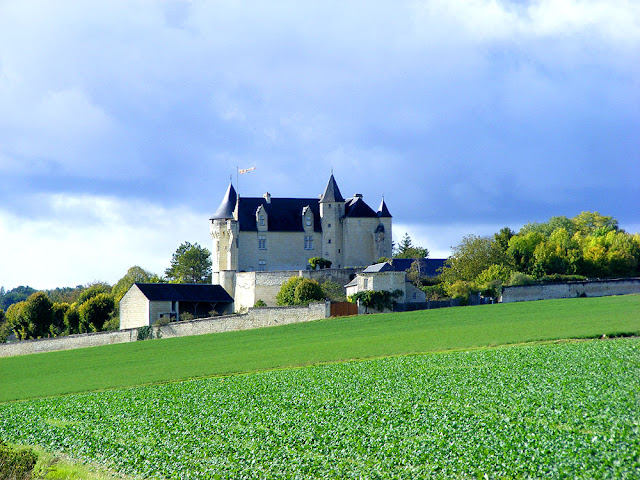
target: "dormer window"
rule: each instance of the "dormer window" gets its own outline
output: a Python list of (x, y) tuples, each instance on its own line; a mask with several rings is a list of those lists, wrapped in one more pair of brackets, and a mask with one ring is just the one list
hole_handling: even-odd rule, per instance
[(255, 218), (256, 224), (258, 231), (268, 231), (268, 218), (266, 210), (264, 205), (260, 205), (257, 209), (255, 214)]

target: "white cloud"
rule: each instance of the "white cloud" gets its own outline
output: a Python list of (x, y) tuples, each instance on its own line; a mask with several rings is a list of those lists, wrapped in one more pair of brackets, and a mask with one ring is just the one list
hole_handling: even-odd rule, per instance
[(86, 195), (45, 195), (40, 198), (45, 214), (40, 217), (31, 219), (22, 218), (0, 209), (0, 239), (2, 246), (0, 250), (0, 284), (7, 289), (24, 284), (41, 289), (78, 285), (98, 280), (114, 283), (124, 275), (129, 267), (137, 265), (161, 275), (169, 265), (172, 254), (182, 242), (189, 241), (210, 249), (207, 219), (207, 215), (184, 207), (162, 208), (149, 203)]

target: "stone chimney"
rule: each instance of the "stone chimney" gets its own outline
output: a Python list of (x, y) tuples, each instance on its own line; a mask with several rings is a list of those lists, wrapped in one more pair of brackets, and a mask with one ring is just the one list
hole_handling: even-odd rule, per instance
[(269, 205), (271, 202), (271, 194), (268, 192), (266, 192), (263, 196), (263, 197)]

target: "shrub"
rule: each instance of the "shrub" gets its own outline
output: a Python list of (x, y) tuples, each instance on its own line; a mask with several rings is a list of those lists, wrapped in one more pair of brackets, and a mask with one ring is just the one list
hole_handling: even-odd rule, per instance
[(37, 461), (37, 456), (32, 450), (27, 448), (23, 449), (15, 449), (0, 441), (0, 478), (12, 480), (27, 480), (31, 478), (31, 474)]
[(279, 306), (306, 305), (311, 301), (316, 300), (320, 301), (324, 299), (324, 295), (318, 282), (300, 277), (292, 277), (283, 283), (279, 291), (276, 296), (276, 304)]
[(395, 299), (403, 295), (403, 291), (398, 289), (392, 292), (368, 290), (359, 292), (349, 297), (349, 301), (354, 302), (360, 301), (367, 311), (371, 308), (371, 309), (382, 312), (386, 309), (391, 310), (396, 304)]
[(446, 289), (449, 296), (454, 299), (459, 299), (461, 305), (468, 305), (469, 299), (472, 294), (479, 293), (476, 287), (470, 282), (462, 281), (460, 280), (446, 286)]
[(259, 299), (255, 302), (254, 307), (254, 308), (265, 307), (267, 306), (266, 302), (260, 299)]
[(308, 261), (313, 270), (314, 270), (318, 267), (321, 269), (327, 268), (331, 268), (332, 262), (328, 260), (321, 257), (313, 257), (308, 259)]
[(425, 292), (427, 300), (441, 300), (448, 297), (445, 286), (442, 282), (437, 284), (428, 286), (423, 286), (422, 289)]
[(180, 313), (180, 320), (183, 321), (189, 321), (194, 320), (195, 316), (192, 313), (188, 312), (182, 312), (184, 313)]
[(324, 297), (325, 298), (335, 302), (342, 302), (346, 301), (345, 291), (344, 287), (336, 282), (328, 280), (320, 284)]
[(151, 326), (147, 325), (148, 326), (143, 326), (138, 328), (137, 331), (137, 341), (141, 341), (154, 338), (153, 337), (153, 330)]
[(507, 284), (511, 286), (532, 285), (536, 283), (533, 277), (524, 273), (520, 272), (514, 272), (509, 278), (509, 280)]
[(294, 299), (295, 305), (308, 305), (312, 301), (319, 301), (324, 300), (324, 293), (318, 282), (314, 280), (302, 279), (302, 281), (297, 283), (294, 293)]

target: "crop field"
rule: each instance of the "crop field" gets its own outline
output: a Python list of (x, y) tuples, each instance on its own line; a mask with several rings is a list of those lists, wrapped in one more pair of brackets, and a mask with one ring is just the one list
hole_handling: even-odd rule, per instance
[(640, 338), (624, 338), (405, 356), (290, 369), (17, 402), (0, 405), (0, 437), (11, 442), (33, 444), (145, 478), (588, 478), (640, 478)]
[(535, 341), (623, 334), (640, 335), (640, 294), (615, 297), (582, 298), (468, 307), (326, 319), (308, 323), (236, 332), (157, 340), (14, 357), (0, 358), (0, 402), (188, 379), (198, 377), (224, 375), (270, 369), (376, 357), (491, 346)]

